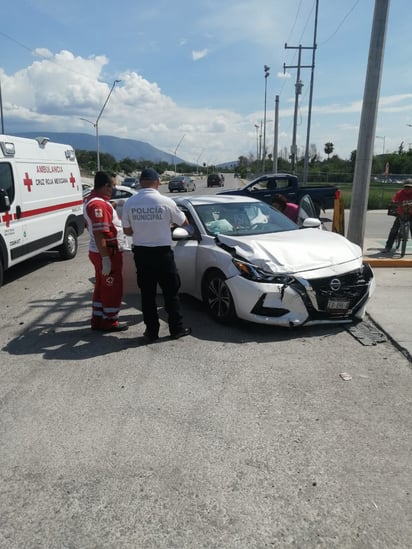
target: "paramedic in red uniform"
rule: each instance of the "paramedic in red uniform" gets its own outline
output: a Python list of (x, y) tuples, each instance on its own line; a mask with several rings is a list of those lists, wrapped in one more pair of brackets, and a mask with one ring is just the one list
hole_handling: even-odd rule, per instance
[(122, 221), (125, 234), (133, 237), (133, 251), (137, 274), (137, 282), (141, 292), (141, 299), (143, 318), (146, 328), (144, 336), (148, 342), (156, 341), (159, 336), (159, 319), (156, 301), (157, 283), (160, 287), (163, 295), (165, 309), (168, 315), (168, 322), (170, 335), (174, 340), (191, 334), (191, 329), (183, 326), (183, 322), (178, 294), (180, 286), (180, 279), (175, 263), (172, 242), (171, 230), (173, 225), (183, 226), (188, 224), (187, 218), (172, 199), (162, 195), (158, 190), (159, 182), (159, 176), (153, 168), (144, 168), (140, 177), (141, 188), (137, 194), (130, 197), (125, 203), (122, 216)]
[(123, 250), (126, 244), (126, 240), (119, 217), (110, 202), (114, 183), (111, 175), (105, 172), (100, 171), (95, 174), (93, 190), (86, 200), (84, 207), (84, 216), (90, 237), (89, 252), (89, 257), (95, 269), (95, 286), (93, 295), (91, 329), (103, 332), (115, 332), (127, 330), (129, 326), (119, 322), (118, 318), (123, 292), (122, 268), (123, 262)]

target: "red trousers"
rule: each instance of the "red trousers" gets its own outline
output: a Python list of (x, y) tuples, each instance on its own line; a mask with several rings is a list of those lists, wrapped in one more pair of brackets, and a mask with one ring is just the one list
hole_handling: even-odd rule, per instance
[(123, 263), (123, 253), (113, 249), (110, 257), (112, 269), (108, 276), (103, 276), (101, 272), (102, 268), (102, 259), (99, 253), (93, 252), (89, 252), (89, 260), (93, 263), (95, 270), (95, 285), (93, 295), (92, 310), (91, 327), (95, 329), (103, 329), (110, 328), (118, 324), (118, 317), (123, 295), (122, 267)]

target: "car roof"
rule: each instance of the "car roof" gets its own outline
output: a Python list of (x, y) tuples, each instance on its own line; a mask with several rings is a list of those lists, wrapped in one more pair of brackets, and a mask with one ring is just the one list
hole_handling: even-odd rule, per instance
[(133, 194), (137, 194), (138, 192), (138, 191), (128, 186), (120, 185), (116, 185), (115, 188), (122, 191), (126, 191), (131, 193)]
[(240, 195), (198, 195), (187, 197), (174, 197), (173, 199), (179, 204), (185, 204), (189, 203), (195, 206), (211, 204), (221, 204), (244, 203), (250, 203), (252, 202), (259, 203), (263, 202), (251, 197)]

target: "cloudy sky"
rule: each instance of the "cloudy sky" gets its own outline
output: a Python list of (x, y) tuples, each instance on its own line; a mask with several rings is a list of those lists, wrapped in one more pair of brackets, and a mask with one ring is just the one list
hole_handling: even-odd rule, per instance
[[(266, 143), (269, 149), (273, 144), (274, 98), (279, 95), (279, 153), (291, 146), (293, 129), (296, 70), (298, 62), (298, 46), (303, 45), (301, 65), (311, 66), (314, 31), (315, 0), (118, 0), (114, 2), (91, 0), (15, 0), (7, 4), (7, 14), (0, 28), (0, 75), (5, 133), (36, 130), (44, 136), (49, 131), (94, 133), (93, 125), (80, 119), (96, 120), (115, 80), (121, 80), (115, 87), (99, 122), (99, 134), (142, 140), (169, 153), (178, 149), (178, 156), (188, 161), (212, 164), (235, 160), (241, 155), (255, 155), (264, 113), (265, 82), (264, 64), (270, 67), (267, 83)], [(319, 7), (315, 61), (312, 119), (310, 140), (322, 156), (325, 142), (332, 142), (338, 155), (345, 159), (356, 149), (375, 0), (319, 0)], [(412, 42), (409, 37), (412, 4), (410, 0), (393, 0), (390, 5), (375, 143), (375, 154), (397, 150), (401, 142), (412, 147), (412, 123)], [(311, 69), (301, 68), (303, 86), (297, 118), (297, 145), (302, 152), (305, 146)]]

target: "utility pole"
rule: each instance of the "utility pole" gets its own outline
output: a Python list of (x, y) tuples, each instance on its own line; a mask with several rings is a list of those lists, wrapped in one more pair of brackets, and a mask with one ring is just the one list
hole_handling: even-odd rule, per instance
[(377, 112), (381, 81), (389, 4), (389, 0), (375, 0), (375, 5), (368, 58), (368, 62), (362, 108), (355, 165), (348, 230), (348, 239), (363, 248), (369, 190), (376, 124)]
[(310, 139), (311, 117), (312, 109), (313, 89), (314, 79), (315, 57), (316, 50), (317, 46), (316, 42), (317, 34), (318, 10), (319, 0), (316, 0), (315, 16), (314, 29), (314, 34), (312, 52), (312, 60), (311, 73), (310, 88), (308, 110), (307, 130), (304, 163), (303, 177), (302, 181), (303, 185), (306, 185), (308, 180), (309, 156)]
[(279, 118), (279, 95), (275, 95), (275, 106), (274, 129), (274, 134), (273, 157), (273, 173), (277, 173), (278, 169), (278, 140)]
[(269, 73), (270, 67), (266, 65), (264, 65), (264, 76), (265, 80), (264, 93), (264, 111), (263, 134), (263, 142), (262, 165), (262, 173), (266, 172), (265, 171), (266, 146), (266, 117), (267, 95), (267, 80), (269, 76)]
[(311, 65), (301, 65), (301, 55), (302, 49), (312, 49), (312, 47), (304, 47), (300, 45), (297, 47), (285, 45), (285, 49), (299, 49), (298, 58), (298, 65), (290, 66), (284, 65), (284, 73), (287, 68), (297, 68), (297, 74), (295, 86), (295, 104), (294, 111), (293, 134), (291, 150), (291, 169), (292, 173), (295, 173), (296, 167), (297, 147), (296, 143), (297, 123), (298, 105), (299, 95), (301, 94), (303, 85), (302, 81), (300, 79), (300, 72), (301, 68), (311, 68)]

